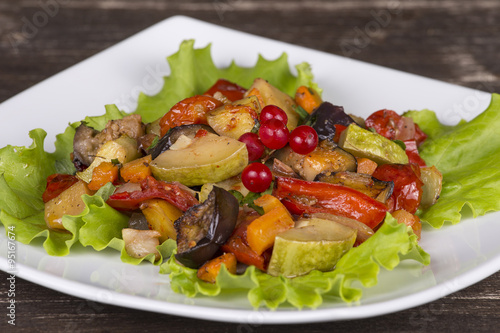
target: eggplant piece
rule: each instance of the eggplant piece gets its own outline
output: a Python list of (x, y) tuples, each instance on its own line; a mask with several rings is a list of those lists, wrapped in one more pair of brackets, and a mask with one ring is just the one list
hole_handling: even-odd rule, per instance
[(306, 155), (296, 153), (288, 146), (277, 152), (275, 156), (285, 164), (287, 165), (301, 177), (306, 180), (311, 181), (319, 174), (327, 172), (332, 173), (342, 171), (357, 171), (357, 160), (353, 155), (345, 151), (336, 145), (333, 141), (327, 140), (322, 140), (314, 151)]
[(150, 150), (150, 154), (152, 155), (152, 159), (154, 159), (167, 150), (183, 135), (191, 139), (195, 136), (199, 129), (203, 129), (213, 134), (217, 134), (210, 126), (202, 124), (192, 124), (190, 125), (183, 125), (175, 127), (168, 131), (158, 142), (154, 148)]
[(95, 157), (97, 151), (101, 144), (100, 140), (96, 137), (100, 132), (88, 126), (84, 123), (83, 123), (77, 127), (76, 130), (73, 142), (73, 163), (77, 169), (77, 170), (82, 171), (92, 163)]
[(335, 135), (336, 130), (335, 128), (335, 124), (342, 125), (347, 127), (352, 123), (356, 123), (355, 120), (345, 113), (343, 107), (334, 105), (328, 102), (324, 102), (305, 119), (305, 123), (309, 125), (315, 129), (318, 135), (318, 139), (320, 140), (332, 139)]
[(394, 183), (391, 181), (388, 182), (379, 180), (369, 175), (365, 174), (345, 171), (346, 172), (339, 172), (333, 173), (327, 172), (318, 175), (315, 180), (317, 181), (341, 185), (349, 187), (361, 192), (378, 201), (385, 203), (392, 194), (394, 187)]
[(128, 228), (139, 230), (149, 230), (149, 225), (147, 220), (144, 214), (135, 212), (130, 216), (128, 224)]
[(183, 216), (176, 220), (174, 224), (177, 234), (177, 249), (178, 253), (175, 256), (178, 261), (187, 267), (192, 268), (198, 268), (207, 261), (213, 258), (216, 253), (229, 237), (235, 228), (239, 210), (239, 205), (237, 199), (227, 191), (221, 188), (214, 186), (208, 197), (203, 203), (194, 206), (187, 210)]

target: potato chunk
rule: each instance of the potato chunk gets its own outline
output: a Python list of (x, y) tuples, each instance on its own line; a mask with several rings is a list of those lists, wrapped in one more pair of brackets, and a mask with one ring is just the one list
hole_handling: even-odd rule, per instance
[(85, 205), (81, 197), (84, 194), (92, 195), (93, 191), (89, 190), (85, 182), (79, 181), (64, 191), (58, 196), (52, 199), (45, 204), (45, 222), (49, 228), (59, 230), (66, 230), (62, 224), (62, 219), (63, 215), (79, 215), (85, 209)]

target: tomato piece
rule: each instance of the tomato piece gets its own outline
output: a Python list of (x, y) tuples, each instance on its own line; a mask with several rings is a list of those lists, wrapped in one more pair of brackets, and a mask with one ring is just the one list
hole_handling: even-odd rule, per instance
[(58, 196), (64, 191), (73, 185), (78, 182), (78, 178), (74, 175), (62, 174), (54, 174), (47, 177), (47, 185), (42, 197), (43, 202), (45, 203)]
[(398, 124), (401, 118), (401, 116), (394, 111), (385, 109), (374, 112), (365, 121), (366, 128), (373, 128), (379, 134), (391, 140), (395, 140), (397, 132)]
[(225, 244), (220, 249), (225, 252), (233, 253), (238, 261), (247, 265), (251, 265), (255, 266), (259, 269), (265, 271), (267, 267), (268, 263), (270, 259), (270, 252), (268, 251), (264, 252), (262, 255), (258, 255), (255, 251), (251, 249), (246, 240), (247, 234), (247, 229), (249, 224), (254, 220), (248, 220), (239, 224)]
[[(365, 120), (365, 124), (366, 128), (373, 128), (379, 134), (391, 140), (395, 140), (399, 138), (402, 140), (408, 140), (415, 139), (418, 147), (427, 139), (427, 135), (422, 131), (418, 125), (413, 123), (410, 119), (402, 116), (391, 110), (384, 109), (375, 112)], [(410, 128), (406, 128), (408, 123), (413, 124), (414, 127)]]
[(405, 140), (404, 143), (406, 147), (405, 151), (408, 157), (410, 163), (416, 164), (422, 167), (426, 166), (425, 162), (420, 156), (417, 147), (417, 141), (415, 140)]
[(219, 79), (215, 84), (204, 93), (204, 95), (208, 95), (213, 96), (217, 92), (221, 92), (225, 97), (234, 102), (243, 98), (246, 91), (246, 89), (236, 84), (224, 79)]
[(314, 213), (327, 213), (346, 217), (354, 219), (367, 225), (372, 229), (380, 223), (385, 217), (388, 207), (384, 204), (360, 192), (348, 187), (340, 185), (327, 183), (306, 181), (298, 179), (283, 177), (276, 177), (273, 195), (280, 199), (283, 203), (293, 214)]
[(419, 146), (426, 140), (428, 136), (422, 131), (418, 124), (415, 123), (415, 138), (417, 145), (418, 146)]
[(338, 143), (340, 139), (340, 135), (342, 134), (342, 132), (348, 127), (343, 125), (337, 124), (335, 124), (335, 134), (333, 140), (334, 142)]
[(223, 105), (219, 100), (209, 96), (195, 95), (197, 96), (190, 97), (183, 100), (174, 105), (160, 120), (161, 135), (164, 136), (168, 131), (171, 128), (182, 125), (195, 124), (207, 124), (206, 113), (214, 109)]
[(398, 210), (403, 209), (413, 214), (416, 212), (421, 200), (423, 191), (422, 190), (423, 183), (420, 178), (420, 169), (418, 165), (412, 164), (387, 164), (377, 167), (372, 176), (377, 179), (385, 181), (390, 181), (394, 182), (394, 187), (393, 194), (395, 202), (394, 206), (394, 210)]
[(174, 183), (163, 181), (159, 181), (149, 175), (147, 178), (140, 182), (141, 190), (130, 192), (124, 192), (116, 193), (110, 196), (107, 202), (110, 206), (118, 210), (127, 211), (139, 209), (141, 203), (146, 200), (156, 198), (163, 199), (183, 211), (199, 203), (197, 199), (190, 193), (181, 187), (178, 183)]

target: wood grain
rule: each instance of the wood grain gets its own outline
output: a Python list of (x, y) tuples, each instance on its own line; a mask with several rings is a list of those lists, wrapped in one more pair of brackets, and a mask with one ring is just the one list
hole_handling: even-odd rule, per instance
[[(0, 102), (5, 100), (60, 71), (172, 15), (185, 15), (238, 30), (357, 59), (486, 91), (500, 91), (500, 37), (500, 2), (495, 0), (487, 1), (440, 1), (422, 0), (400, 1), (325, 1), (268, 1), (218, 0), (212, 1), (106, 0), (66, 1), (46, 0), (3, 0), (0, 4)], [(19, 279), (16, 284), (17, 320), (16, 332), (50, 331), (94, 332), (121, 331), (218, 332), (320, 332), (325, 331), (382, 332), (403, 330), (408, 332), (451, 331), (463, 332), (496, 331), (500, 322), (500, 273), (496, 273), (483, 281), (439, 300), (416, 308), (384, 316), (354, 321), (286, 326), (258, 326), (218, 323), (145, 312), (95, 303), (62, 294)], [(7, 276), (3, 271), (0, 275), (0, 307), (4, 308), (8, 289)], [(3, 314), (0, 320), (0, 332), (8, 328)], [(56, 3), (51, 11), (42, 6)], [(36, 25), (30, 31), (29, 24)]]

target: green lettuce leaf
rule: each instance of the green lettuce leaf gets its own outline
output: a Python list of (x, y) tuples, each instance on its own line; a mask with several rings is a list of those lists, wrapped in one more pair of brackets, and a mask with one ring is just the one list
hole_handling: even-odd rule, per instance
[(233, 62), (226, 68), (217, 68), (211, 57), (210, 45), (201, 49), (194, 49), (194, 40), (188, 40), (181, 44), (178, 52), (168, 57), (171, 73), (168, 77), (164, 77), (164, 84), (162, 90), (152, 97), (141, 93), (138, 100), (138, 106), (135, 112), (141, 115), (144, 122), (151, 122), (164, 115), (174, 104), (183, 99), (197, 94), (201, 94), (210, 88), (220, 77), (236, 83), (248, 89), (255, 78), (263, 78), (286, 93), (293, 96), (297, 88), (302, 85), (311, 86), (318, 90), (317, 86), (313, 81), (313, 77), (310, 67), (307, 63), (302, 63), (296, 66), (298, 77), (294, 76), (290, 71), (286, 53), (275, 60), (269, 61), (260, 56), (255, 66), (250, 68), (240, 67)]
[(457, 126), (447, 126), (440, 124), (434, 112), (428, 110), (407, 112), (429, 137), (420, 149), (420, 154), (428, 165), (435, 165), (443, 175), (443, 186), (439, 201), (427, 210), (420, 213), (421, 219), (428, 222), (432, 227), (439, 228), (447, 221), (455, 224), (460, 221), (464, 207), (469, 207), (474, 218), (489, 211), (500, 211), (500, 156), (500, 140), (498, 140), (497, 130), (500, 125), (500, 95), (493, 93), (491, 103), (485, 111), (469, 122), (462, 121)]
[(232, 275), (223, 267), (218, 276), (215, 284), (205, 282), (197, 278), (197, 270), (188, 268), (178, 264), (173, 254), (170, 259), (160, 266), (160, 273), (170, 274), (172, 289), (189, 297), (194, 297), (199, 294), (207, 296), (246, 294), (251, 305), (256, 308), (262, 305), (275, 310), (278, 306), (288, 304), (300, 309), (304, 307), (315, 308), (322, 304), (324, 297), (334, 298), (348, 302), (358, 301), (362, 295), (362, 290), (353, 285), (360, 283), (365, 287), (371, 287), (377, 284), (377, 277), (381, 267), (392, 271), (403, 259), (412, 259), (426, 265), (430, 264), (430, 256), (418, 245), (417, 238), (410, 227), (399, 223), (388, 213), (384, 223), (374, 235), (361, 245), (348, 251), (337, 264), (335, 270), (328, 272), (314, 271), (306, 275), (292, 279), (271, 276), (257, 269), (253, 266), (249, 267), (243, 275)]

